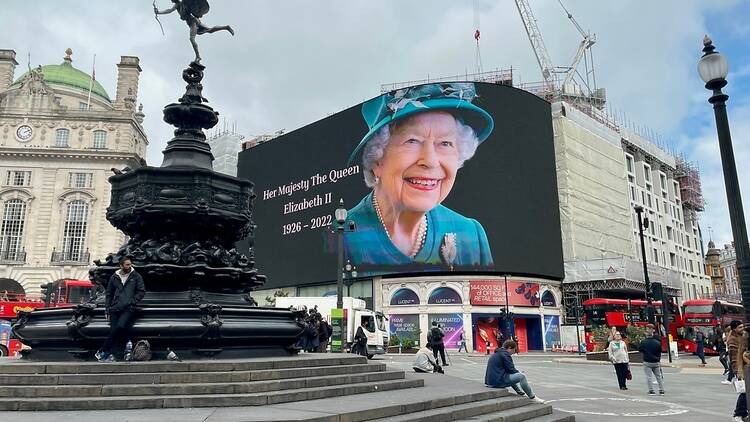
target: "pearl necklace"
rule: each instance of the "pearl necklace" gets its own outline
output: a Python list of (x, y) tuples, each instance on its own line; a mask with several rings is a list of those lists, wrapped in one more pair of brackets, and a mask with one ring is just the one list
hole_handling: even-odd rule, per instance
[[(422, 248), (425, 242), (428, 227), (428, 221), (426, 215), (424, 215), (419, 225), (417, 235), (413, 243), (411, 251), (408, 255), (410, 258), (414, 258)], [(382, 217), (381, 211), (375, 194), (373, 191), (373, 203), (376, 214), (389, 240), (394, 243)]]

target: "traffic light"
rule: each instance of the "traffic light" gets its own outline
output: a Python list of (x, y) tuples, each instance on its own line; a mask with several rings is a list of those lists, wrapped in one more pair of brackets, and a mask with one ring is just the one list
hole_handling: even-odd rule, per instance
[(652, 283), (651, 282), (651, 286), (652, 298), (655, 300), (660, 301), (664, 299), (664, 291), (662, 283), (656, 282)]
[(55, 285), (53, 282), (41, 284), (41, 288), (42, 292), (43, 300), (45, 304), (45, 307), (49, 307), (53, 301), (53, 297), (55, 290)]

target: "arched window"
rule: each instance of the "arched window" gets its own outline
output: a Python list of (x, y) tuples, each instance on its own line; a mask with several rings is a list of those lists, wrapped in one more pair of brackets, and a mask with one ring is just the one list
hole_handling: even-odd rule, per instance
[(69, 203), (67, 207), (63, 238), (63, 255), (62, 260), (69, 261), (80, 262), (87, 259), (84, 254), (85, 248), (87, 228), (88, 210), (88, 204), (80, 200), (76, 200)]
[(461, 304), (462, 302), (460, 295), (457, 291), (449, 287), (438, 287), (430, 293), (428, 300), (428, 304)]
[(23, 261), (23, 232), (25, 220), (26, 208), (26, 203), (20, 199), (13, 199), (6, 201), (3, 208), (2, 223), (0, 227), (0, 260), (9, 261)]
[(58, 147), (68, 147), (69, 145), (69, 130), (67, 129), (57, 129), (56, 134), (55, 146)]
[(390, 301), (390, 305), (394, 306), (403, 305), (418, 305), (420, 302), (418, 295), (412, 290), (408, 288), (399, 288), (392, 296)]
[(106, 148), (106, 139), (107, 135), (106, 131), (100, 130), (98, 130), (93, 132), (93, 148), (98, 149), (102, 149)]

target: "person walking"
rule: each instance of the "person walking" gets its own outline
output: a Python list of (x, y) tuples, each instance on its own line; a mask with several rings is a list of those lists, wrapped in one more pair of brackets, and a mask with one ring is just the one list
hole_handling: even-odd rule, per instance
[[(737, 380), (744, 380), (744, 368), (747, 364), (745, 358), (745, 353), (747, 349), (747, 335), (744, 331), (744, 324), (738, 320), (733, 320), (730, 324), (731, 331), (727, 341), (727, 348), (729, 352), (730, 366), (734, 372)], [(738, 396), (733, 414), (733, 421), (738, 422), (742, 422), (748, 416), (746, 392), (742, 392)]]
[(609, 360), (613, 363), (617, 378), (620, 390), (627, 390), (626, 381), (629, 370), (629, 357), (626, 343), (622, 339), (622, 335), (618, 332), (613, 333), (613, 339), (609, 344), (607, 350)]
[(365, 332), (367, 324), (367, 320), (363, 320), (360, 325), (357, 329), (354, 340), (354, 345), (352, 346), (351, 353), (358, 354), (364, 356), (368, 356), (367, 345), (367, 337)]
[[(719, 355), (719, 360), (722, 365), (724, 369), (723, 375), (726, 375), (729, 371), (729, 367), (727, 358), (727, 354), (724, 331), (721, 327), (721, 325), (717, 325), (715, 329), (714, 348)], [(723, 380), (722, 383), (726, 383)], [(727, 384), (730, 382), (726, 382)]]
[(330, 324), (324, 319), (322, 319), (319, 328), (319, 343), (318, 353), (326, 353), (327, 351), (328, 344), (330, 340), (332, 333), (332, 328)]
[(501, 347), (496, 349), (495, 353), (489, 358), (486, 369), (485, 378), (485, 384), (490, 387), (497, 388), (503, 388), (512, 387), (515, 392), (520, 395), (525, 395), (529, 398), (540, 403), (544, 403), (544, 401), (536, 397), (531, 387), (528, 382), (526, 375), (518, 371), (515, 367), (513, 362), (512, 355), (517, 352), (517, 345), (515, 341), (511, 340), (506, 340)]
[(705, 356), (705, 349), (704, 351), (705, 343), (705, 336), (701, 330), (697, 328), (695, 337), (696, 347), (696, 352), (697, 356), (702, 360), (700, 366), (703, 367), (706, 365)]
[(660, 363), (661, 357), (661, 341), (658, 335), (652, 330), (648, 330), (647, 333), (651, 333), (640, 343), (638, 350), (642, 353), (643, 359), (644, 370), (646, 377), (647, 386), (649, 395), (655, 395), (653, 385), (655, 381), (658, 385), (660, 395), (664, 395), (663, 376)]
[(462, 349), (466, 351), (467, 354), (468, 352), (465, 336), (463, 331), (461, 331), (459, 335), (459, 347), (457, 353), (460, 353)]
[(444, 334), (440, 327), (438, 326), (436, 321), (432, 321), (432, 327), (430, 333), (430, 337), (429, 341), (432, 345), (432, 349), (435, 360), (439, 363), (438, 354), (442, 360), (443, 366), (449, 366), (447, 362), (445, 357), (444, 338)]
[(128, 336), (128, 332), (135, 315), (137, 305), (143, 298), (146, 292), (143, 280), (140, 274), (134, 270), (131, 260), (126, 257), (120, 260), (119, 265), (120, 269), (114, 272), (109, 279), (105, 291), (105, 316), (109, 322), (110, 326), (109, 334), (100, 350), (96, 352), (95, 357), (99, 362), (106, 361), (111, 362), (124, 355), (124, 349)]

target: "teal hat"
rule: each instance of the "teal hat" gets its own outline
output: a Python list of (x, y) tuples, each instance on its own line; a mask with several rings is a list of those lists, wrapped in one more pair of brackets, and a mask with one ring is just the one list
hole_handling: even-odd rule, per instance
[(491, 115), (481, 108), (471, 103), (477, 96), (474, 83), (437, 83), (414, 86), (392, 91), (365, 102), (362, 107), (362, 114), (368, 126), (369, 130), (349, 157), (349, 163), (353, 162), (356, 156), (377, 131), (389, 123), (420, 112), (440, 110), (451, 112), (465, 124), (471, 126), (474, 130), (480, 143), (488, 138), (494, 127), (494, 121)]

